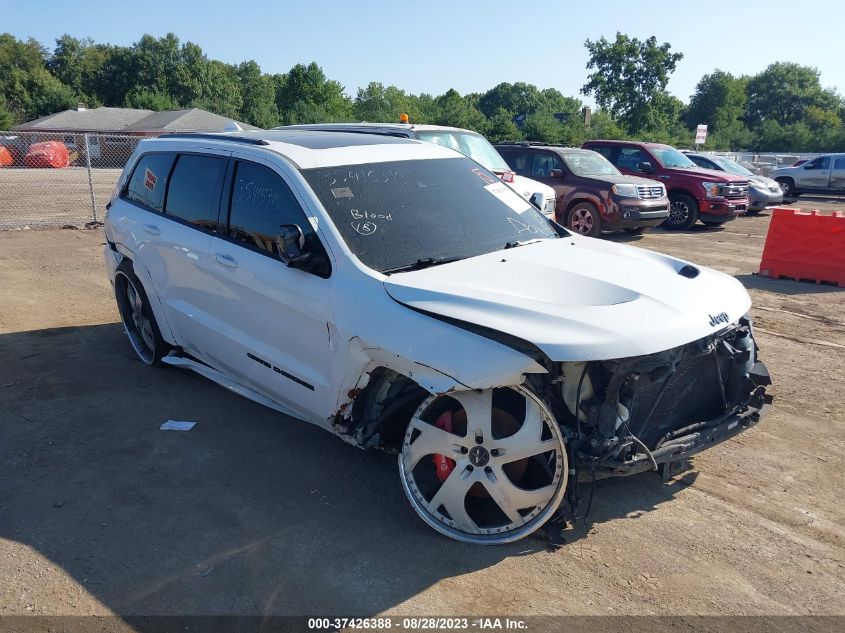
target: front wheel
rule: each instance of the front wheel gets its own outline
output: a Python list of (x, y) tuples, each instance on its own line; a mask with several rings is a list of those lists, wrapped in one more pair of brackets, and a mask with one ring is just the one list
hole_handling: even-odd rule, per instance
[(597, 209), (593, 204), (586, 202), (579, 202), (569, 212), (567, 218), (567, 228), (581, 235), (592, 237), (596, 237), (600, 235), (601, 231), (601, 220)]
[(116, 301), (126, 335), (134, 352), (141, 361), (148, 365), (161, 365), (160, 361), (170, 350), (168, 344), (163, 340), (143, 286), (135, 274), (130, 261), (126, 260), (117, 267), (114, 284)]
[(479, 544), (501, 544), (515, 541), (530, 535), (548, 521), (560, 505), (567, 485), (568, 465), (564, 442), (556, 420), (546, 404), (532, 392), (522, 387), (504, 387), (479, 391), (463, 391), (431, 396), (424, 400), (408, 424), (398, 461), (400, 476), (407, 498), (415, 511), (431, 528), (455, 540)]
[(797, 196), (797, 192), (795, 186), (793, 178), (782, 177), (784, 178), (777, 178), (776, 181), (779, 184), (784, 197), (784, 198)]
[(690, 228), (695, 224), (699, 217), (699, 210), (697, 202), (693, 197), (686, 194), (679, 193), (670, 195), (670, 204), (669, 215), (662, 225), (663, 226), (670, 229), (681, 230)]

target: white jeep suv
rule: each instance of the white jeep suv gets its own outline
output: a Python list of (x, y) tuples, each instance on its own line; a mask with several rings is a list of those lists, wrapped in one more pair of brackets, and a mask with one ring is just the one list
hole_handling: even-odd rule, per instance
[(729, 276), (649, 251), (574, 235), (554, 224), (475, 161), (437, 144), (380, 135), (301, 131), (261, 131), (226, 134), (179, 134), (141, 141), (121, 177), (106, 217), (105, 263), (129, 341), (141, 362), (188, 368), (254, 401), (324, 428), (360, 447), (377, 447), (398, 453), (399, 478), (412, 507), (429, 526), (454, 539), (483, 544), (509, 542), (530, 534), (549, 520), (578, 514), (580, 482), (669, 467), (755, 424), (767, 402), (767, 372), (759, 361), (748, 316), (750, 298), (739, 282)]

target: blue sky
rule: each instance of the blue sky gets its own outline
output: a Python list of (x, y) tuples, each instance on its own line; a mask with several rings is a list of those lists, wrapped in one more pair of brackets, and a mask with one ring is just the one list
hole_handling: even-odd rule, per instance
[(580, 3), (547, 0), (543, 2), (509, 1), (470, 2), (431, 0), (427, 2), (251, 0), (247, 3), (186, 0), (145, 0), (130, 3), (113, 0), (0, 0), (1, 29), (22, 38), (33, 36), (50, 48), (62, 33), (118, 44), (131, 44), (145, 32), (160, 36), (172, 30), (181, 40), (199, 43), (208, 56), (232, 63), (254, 58), (266, 73), (284, 72), (297, 62), (316, 61), (330, 78), (340, 81), (350, 95), (370, 81), (393, 84), (409, 92), (439, 94), (452, 87), (463, 93), (486, 90), (503, 81), (524, 81), (576, 96), (587, 76), (585, 38), (614, 37), (617, 30), (641, 38), (653, 35), (685, 54), (667, 88), (686, 102), (701, 76), (717, 68), (737, 74), (754, 74), (775, 61), (792, 61), (820, 69), (822, 84), (845, 94), (845, 1), (819, 0), (809, 3), (792, 0), (713, 0), (697, 3), (681, 1), (594, 0)]

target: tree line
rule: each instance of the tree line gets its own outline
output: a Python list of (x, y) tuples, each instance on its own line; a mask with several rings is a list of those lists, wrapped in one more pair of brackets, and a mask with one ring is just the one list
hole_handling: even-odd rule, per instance
[(327, 78), (317, 63), (297, 64), (284, 74), (266, 74), (253, 59), (233, 65), (209, 58), (195, 42), (181, 43), (173, 33), (159, 39), (147, 34), (131, 46), (119, 46), (63, 35), (51, 51), (34, 39), (21, 40), (8, 33), (0, 35), (0, 129), (77, 106), (111, 106), (165, 110), (197, 107), (264, 128), (287, 124), (339, 121), (397, 121), (400, 113), (408, 113), (412, 122), (448, 125), (476, 130), (492, 140), (529, 140), (576, 146), (589, 138), (635, 138), (691, 147), (696, 126), (703, 123), (710, 127), (705, 149), (773, 151), (828, 151), (845, 149), (845, 100), (834, 90), (822, 87), (817, 69), (787, 62), (776, 62), (755, 76), (735, 76), (719, 68), (701, 78), (688, 104), (670, 94), (665, 88), (683, 54), (652, 37), (642, 41), (617, 32), (615, 39), (586, 40), (589, 76), (579, 94), (593, 97), (598, 107), (585, 121), (582, 98), (521, 82), (500, 84), (483, 93), (461, 94), (453, 88), (438, 96), (411, 93), (373, 81), (350, 97), (339, 82)]

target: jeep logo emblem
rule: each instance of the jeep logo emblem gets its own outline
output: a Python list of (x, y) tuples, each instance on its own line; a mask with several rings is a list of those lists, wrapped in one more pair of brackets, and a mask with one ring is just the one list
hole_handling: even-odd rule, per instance
[(716, 315), (707, 315), (711, 318), (709, 322), (710, 326), (715, 326), (719, 324), (719, 323), (723, 323), (727, 324), (729, 321), (728, 313), (722, 312)]

